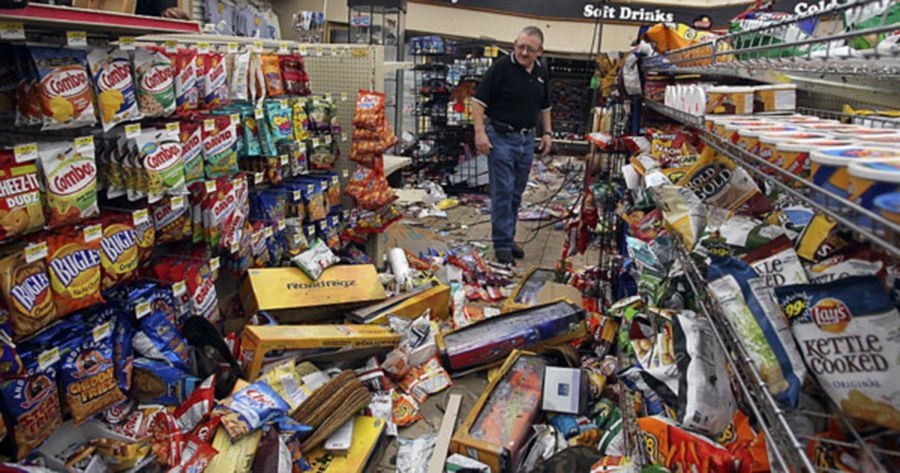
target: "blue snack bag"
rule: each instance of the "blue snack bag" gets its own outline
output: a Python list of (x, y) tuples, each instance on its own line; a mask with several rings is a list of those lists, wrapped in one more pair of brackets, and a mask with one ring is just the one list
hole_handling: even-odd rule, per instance
[(126, 399), (116, 381), (111, 341), (112, 331), (111, 326), (107, 322), (84, 334), (79, 343), (74, 344), (61, 360), (60, 374), (64, 397), (68, 410), (71, 414), (75, 425), (80, 424), (106, 409)]
[(268, 422), (288, 413), (291, 407), (277, 392), (264, 382), (258, 381), (235, 393), (218, 404), (213, 411), (213, 415), (219, 415), (223, 426), (231, 439), (236, 440), (253, 431), (258, 429)]
[(30, 452), (41, 445), (62, 424), (62, 414), (59, 393), (57, 389), (57, 373), (58, 363), (39, 363), (38, 359), (47, 360), (35, 353), (26, 363), (26, 377), (13, 379), (0, 384), (0, 397), (5, 411), (9, 414), (15, 447), (17, 460), (21, 461), (28, 456)]
[(141, 402), (156, 403), (169, 406), (176, 406), (185, 401), (196, 386), (202, 380), (184, 371), (170, 365), (165, 362), (144, 358), (136, 358), (134, 361), (133, 380), (131, 396)]
[(138, 324), (139, 328), (132, 341), (132, 345), (135, 352), (144, 357), (167, 362), (182, 371), (191, 372), (190, 365), (190, 358), (186, 342), (162, 311), (151, 310), (149, 314), (139, 317)]

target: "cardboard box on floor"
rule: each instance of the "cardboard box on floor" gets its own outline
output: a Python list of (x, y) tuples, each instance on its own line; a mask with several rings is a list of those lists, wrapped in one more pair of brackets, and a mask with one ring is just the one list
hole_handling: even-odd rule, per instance
[(401, 336), (387, 327), (374, 325), (302, 325), (298, 326), (277, 325), (273, 326), (249, 326), (244, 329), (241, 340), (241, 346), (250, 362), (245, 369), (246, 379), (253, 381), (259, 374), (266, 354), (271, 350), (338, 349), (347, 347), (354, 348), (395, 347), (399, 342)]
[(450, 287), (439, 282), (424, 285), (409, 292), (392, 297), (382, 302), (353, 310), (348, 316), (349, 322), (384, 325), (388, 324), (388, 315), (394, 315), (408, 319), (413, 319), (422, 315), (426, 310), (431, 309), (431, 318), (443, 320), (449, 318)]
[(241, 303), (246, 314), (251, 314), (261, 311), (265, 311), (280, 323), (313, 323), (341, 317), (348, 311), (370, 303), (386, 299), (386, 294), (373, 265), (338, 265), (326, 269), (318, 279), (313, 281), (297, 268), (261, 268), (248, 270), (240, 291)]
[(582, 301), (582, 295), (579, 290), (570, 285), (553, 282), (557, 270), (550, 268), (530, 268), (517, 285), (509, 297), (505, 299), (501, 305), (501, 312), (506, 313), (560, 299), (566, 299), (583, 308)]

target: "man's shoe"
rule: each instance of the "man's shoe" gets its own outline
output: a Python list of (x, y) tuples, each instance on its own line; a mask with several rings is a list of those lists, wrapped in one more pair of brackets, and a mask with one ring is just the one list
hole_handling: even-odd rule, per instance
[(514, 264), (515, 261), (513, 255), (512, 251), (508, 250), (496, 250), (495, 252), (496, 262), (503, 264)]
[(523, 249), (517, 245), (518, 244), (513, 243), (511, 251), (512, 256), (516, 259), (521, 259), (525, 257), (525, 253)]

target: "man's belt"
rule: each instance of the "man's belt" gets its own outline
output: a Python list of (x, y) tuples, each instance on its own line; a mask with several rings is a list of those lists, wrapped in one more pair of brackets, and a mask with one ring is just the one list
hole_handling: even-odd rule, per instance
[(502, 134), (506, 134), (517, 133), (523, 135), (533, 132), (533, 127), (523, 128), (518, 128), (510, 124), (500, 121), (494, 119), (490, 119), (489, 123), (493, 126), (496, 131)]

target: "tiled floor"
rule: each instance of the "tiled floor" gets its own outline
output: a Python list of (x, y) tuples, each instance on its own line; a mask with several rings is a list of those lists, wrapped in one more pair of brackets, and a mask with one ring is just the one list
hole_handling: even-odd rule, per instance
[[(486, 374), (481, 372), (454, 379), (454, 387), (428, 398), (420, 408), (424, 419), (406, 428), (400, 429), (399, 435), (407, 439), (435, 433), (439, 428), (448, 396), (453, 393), (462, 393), (463, 399), (457, 422), (461, 421), (472, 408), (487, 384)], [(448, 232), (440, 238), (452, 247), (466, 241), (483, 244), (490, 249), (490, 216), (481, 214), (474, 206), (460, 206), (449, 210), (447, 219), (431, 218), (421, 220), (407, 219), (404, 224), (420, 225), (439, 234)], [(555, 267), (559, 261), (564, 244), (564, 231), (555, 229), (552, 222), (520, 222), (517, 229), (517, 242), (525, 249), (526, 257), (517, 263), (515, 271), (519, 276), (532, 267)], [(560, 187), (561, 179), (528, 188), (524, 197), (525, 202), (542, 203)], [(377, 472), (395, 472), (397, 442), (392, 438), (386, 445), (377, 464)], [(573, 259), (574, 267), (579, 268), (596, 263), (599, 255), (595, 249)], [(573, 196), (561, 191), (552, 202), (567, 208)], [(488, 251), (487, 258), (493, 258), (493, 251)]]

